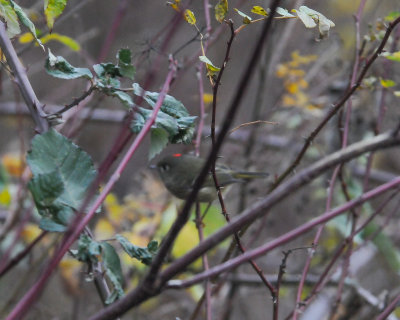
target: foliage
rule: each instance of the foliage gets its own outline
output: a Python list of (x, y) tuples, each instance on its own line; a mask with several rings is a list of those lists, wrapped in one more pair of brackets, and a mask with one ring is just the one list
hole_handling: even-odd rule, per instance
[(39, 213), (42, 217), (40, 223), (41, 228), (48, 231), (64, 231), (73, 218), (75, 210), (79, 212), (87, 194), (87, 190), (93, 181), (96, 175), (96, 171), (90, 158), (84, 151), (56, 131), (52, 129), (41, 135), (37, 135), (32, 141), (32, 146), (27, 158), (27, 162), (32, 172), (33, 177), (29, 184), (29, 188), (31, 192)]
[[(17, 85), (14, 94), (20, 90), (35, 123), (25, 126), (25, 120), (7, 123), (19, 128), (19, 136), (10, 140), (10, 149), (18, 141), (19, 151), (4, 152), (0, 166), (0, 213), (4, 223), (0, 229), (1, 250), (0, 277), (29, 255), (28, 266), (45, 266), (39, 279), (15, 307), (12, 302), (20, 293), (10, 293), (4, 304), (15, 309), (9, 318), (20, 318), (40, 292), (57, 266), (66, 289), (82, 299), (81, 273), (85, 272), (86, 280), (95, 282), (103, 304), (116, 304), (110, 308), (117, 314), (124, 311), (119, 302), (127, 292), (134, 292), (129, 303), (143, 306), (133, 317), (153, 317), (164, 300), (150, 299), (162, 292), (168, 300), (171, 288), (182, 289), (191, 286), (190, 296), (201, 311), (203, 300), (208, 304), (207, 313), (215, 313), (211, 297), (224, 300), (226, 319), (231, 312), (233, 292), (237, 302), (252, 308), (254, 304), (237, 289), (252, 284), (265, 286), (263, 254), (288, 247), (283, 259), (268, 260), (268, 273), (278, 273), (277, 280), (266, 285), (271, 296), (271, 318), (278, 319), (289, 308), (294, 318), (305, 309), (313, 310), (313, 300), (321, 291), (337, 304), (325, 312), (333, 319), (343, 310), (347, 295), (365, 296), (366, 290), (357, 282), (360, 277), (352, 262), (359, 250), (372, 247), (389, 267), (387, 271), (395, 288), (400, 265), (393, 220), (397, 223), (391, 201), (398, 195), (396, 190), (386, 199), (382, 194), (400, 183), (398, 178), (375, 173), (376, 151), (400, 143), (396, 134), (379, 135), (383, 127), (397, 132), (395, 105), (399, 96), (397, 71), (400, 54), (397, 50), (399, 11), (392, 11), (376, 21), (364, 21), (362, 0), (355, 16), (357, 41), (351, 59), (335, 51), (340, 41), (327, 39), (330, 32), (338, 32), (345, 25), (329, 4), (317, 6), (332, 18), (304, 5), (294, 9), (277, 7), (272, 18), (270, 9), (254, 3), (239, 2), (233, 11), (230, 0), (217, 0), (200, 11), (197, 4), (175, 0), (167, 2), (172, 20), (143, 43), (144, 51), (135, 42), (134, 53), (123, 44), (112, 61), (102, 61), (116, 44), (115, 37), (121, 27), (142, 28), (123, 19), (125, 14), (130, 17), (131, 3), (122, 1), (118, 6), (106, 35), (101, 28), (102, 46), (96, 45), (97, 56), (92, 53), (87, 39), (53, 32), (55, 25), (67, 6), (67, 0), (43, 0), (43, 12), (37, 14), (36, 8), (23, 8), (14, 0), (0, 0), (0, 15), (9, 37), (19, 38), (2, 46), (4, 76)], [(219, 203), (195, 204), (195, 198), (177, 204), (151, 172), (135, 166), (133, 174), (124, 168), (141, 145), (146, 134), (150, 141), (148, 158), (153, 159), (170, 144), (185, 144), (184, 151), (218, 157), (225, 153), (225, 162), (260, 168), (271, 173), (268, 184), (237, 185), (236, 193), (220, 194)], [(37, 82), (30, 86), (37, 73), (35, 61), (27, 51), (38, 46), (48, 51), (44, 70), (53, 78), (69, 80), (74, 92), (87, 88), (80, 97), (67, 96), (72, 102), (51, 112), (55, 96), (66, 97)], [(90, 156), (78, 145), (80, 137), (101, 141), (110, 132), (107, 126), (95, 127), (93, 136), (88, 137), (87, 122), (95, 119), (115, 124), (113, 111), (120, 106), (125, 116), (111, 147), (100, 159), (98, 174)], [(373, 297), (378, 303), (365, 303), (367, 311), (389, 312), (397, 298), (378, 310), (379, 297)], [(285, 267), (300, 278), (295, 290), (285, 284)], [(121, 177), (130, 180), (130, 186), (119, 185), (127, 197), (110, 193)], [(25, 160), (23, 127), (28, 129), (33, 137)], [(186, 292), (179, 290), (171, 303), (175, 319), (181, 316), (175, 304)], [(207, 179), (215, 164), (210, 158), (201, 177)], [(278, 126), (254, 129), (254, 125), (269, 123), (276, 118)], [(242, 266), (249, 262), (255, 271), (255, 281)], [(199, 118), (180, 101), (199, 107)], [(296, 263), (285, 259), (301, 246)], [(304, 28), (318, 30), (317, 44)], [(296, 32), (284, 25), (289, 19), (297, 24)], [(281, 303), (289, 294), (297, 297), (294, 303)], [(310, 273), (318, 276), (316, 282), (306, 285)], [(211, 122), (211, 141), (203, 137)], [(79, 5), (73, 4), (68, 13), (78, 14)], [(265, 32), (257, 43), (253, 41), (261, 28)], [(55, 54), (58, 46), (72, 56)], [(283, 25), (281, 34), (275, 34), (277, 24)], [(265, 28), (250, 27), (255, 23), (264, 23)], [(327, 283), (338, 289), (324, 291)], [(280, 218), (274, 220), (266, 216), (268, 212)], [(370, 25), (366, 34), (362, 34), (366, 22)], [(163, 82), (167, 61), (170, 67)], [(50, 50), (54, 40), (61, 44)], [(186, 89), (188, 96), (176, 96)], [(212, 188), (221, 191), (216, 180)], [(236, 247), (243, 253), (234, 257)], [(187, 189), (198, 185), (191, 181)], [(353, 160), (368, 152), (363, 159)], [(305, 234), (318, 228), (315, 234)], [(197, 124), (197, 138), (193, 144)]]

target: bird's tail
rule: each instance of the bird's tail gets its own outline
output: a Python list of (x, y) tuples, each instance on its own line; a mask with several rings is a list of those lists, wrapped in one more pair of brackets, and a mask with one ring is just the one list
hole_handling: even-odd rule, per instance
[(247, 172), (244, 171), (240, 172), (235, 172), (234, 177), (235, 179), (244, 180), (246, 181), (249, 180), (263, 178), (269, 176), (269, 173), (263, 172)]

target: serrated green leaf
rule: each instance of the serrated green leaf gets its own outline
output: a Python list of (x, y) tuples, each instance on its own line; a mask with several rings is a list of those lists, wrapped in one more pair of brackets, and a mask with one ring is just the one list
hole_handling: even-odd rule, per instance
[(243, 17), (243, 24), (250, 24), (252, 20), (252, 18), (239, 10), (236, 8), (233, 9), (239, 14), (239, 15)]
[(44, 12), (46, 17), (47, 25), (51, 32), (53, 28), (55, 19), (60, 15), (61, 15), (65, 8), (67, 0), (45, 0), (44, 3)]
[(228, 11), (228, 1), (226, 0), (219, 0), (219, 1), (215, 7), (215, 17), (218, 22), (222, 23), (224, 20)]
[(108, 95), (110, 95), (117, 98), (123, 103), (125, 107), (129, 108), (133, 106), (134, 105), (133, 101), (131, 97), (128, 93), (118, 90), (112, 90), (110, 94)]
[(91, 262), (95, 263), (98, 262), (98, 257), (100, 256), (101, 252), (101, 244), (85, 234), (81, 234), (79, 238), (77, 251), (76, 249), (72, 251), (74, 258), (78, 259), (78, 260), (86, 263)]
[(45, 63), (45, 68), (48, 74), (53, 76), (57, 78), (66, 79), (70, 79), (83, 78), (92, 79), (93, 76), (89, 69), (85, 68), (78, 68), (74, 67), (66, 61), (63, 57), (59, 56), (54, 56), (49, 49), (49, 55)]
[[(152, 134), (155, 129), (162, 129), (168, 136), (168, 141), (172, 143), (191, 143), (194, 132), (194, 124), (196, 117), (190, 116), (187, 110), (181, 102), (168, 94), (165, 98), (160, 110), (157, 114), (156, 120), (152, 127)], [(135, 115), (135, 119), (132, 121), (131, 128), (134, 133), (137, 133), (141, 131), (144, 125), (151, 115), (153, 111), (139, 107)], [(159, 96), (159, 93), (154, 92), (144, 91), (137, 83), (133, 84), (134, 94), (138, 96), (142, 96), (145, 101), (152, 107), (154, 107)], [(157, 134), (157, 143), (152, 146), (151, 147), (149, 158), (152, 158), (154, 154), (159, 152), (163, 148), (165, 147), (165, 139), (163, 131), (158, 131), (153, 134)]]
[(154, 240), (150, 241), (147, 247), (150, 253), (151, 252), (153, 255), (156, 254), (159, 246), (158, 247), (158, 242)]
[(123, 283), (123, 277), (121, 265), (119, 257), (115, 250), (113, 246), (106, 242), (102, 242), (101, 245), (102, 251), (101, 253), (102, 259), (107, 276), (111, 282), (113, 286), (113, 291), (107, 299), (105, 304), (109, 304), (115, 301), (115, 300), (124, 296), (124, 292), (122, 287)]
[(20, 22), (29, 29), (32, 34), (35, 38), (37, 42), (42, 48), (44, 51), (44, 48), (40, 40), (37, 38), (35, 26), (26, 14), (18, 4), (17, 4), (12, 0), (8, 0), (11, 6), (14, 10)]
[(117, 54), (118, 64), (119, 70), (121, 75), (132, 80), (134, 79), (135, 72), (135, 68), (132, 64), (131, 61), (131, 51), (128, 49), (120, 49)]
[(167, 145), (169, 141), (168, 136), (168, 132), (161, 128), (155, 128), (151, 130), (150, 148), (149, 153), (149, 161), (153, 158), (163, 150)]
[(116, 238), (119, 242), (124, 250), (129, 256), (138, 260), (142, 262), (143, 264), (150, 265), (152, 261), (153, 257), (156, 253), (158, 249), (158, 245), (157, 241), (152, 241), (148, 244), (147, 248), (140, 247), (133, 244), (129, 242), (130, 241), (121, 235), (117, 234)]
[(61, 43), (68, 47), (72, 50), (74, 51), (78, 51), (80, 50), (80, 46), (78, 42), (77, 42), (73, 39), (67, 36), (58, 34), (59, 33), (51, 33), (53, 34), (48, 34), (40, 38), (41, 42), (44, 44), (45, 44), (50, 41), (56, 41)]
[(93, 68), (98, 76), (100, 77), (104, 77), (106, 76), (115, 78), (116, 77), (120, 77), (122, 76), (118, 67), (112, 63), (101, 63), (93, 66)]
[[(161, 108), (162, 111), (176, 118), (182, 117), (189, 116), (188, 110), (184, 107), (183, 103), (176, 99), (170, 95), (166, 95)], [(138, 96), (142, 96), (148, 104), (152, 107), (154, 107), (159, 97), (159, 93), (155, 92), (145, 91), (136, 83), (132, 84), (133, 89), (133, 93)]]
[(90, 158), (84, 151), (53, 129), (43, 134), (35, 136), (32, 142), (31, 150), (28, 152), (27, 161), (33, 175), (29, 187), (40, 214), (44, 217), (52, 220), (58, 224), (68, 224), (74, 212), (79, 210), (85, 198), (88, 189), (96, 175), (96, 171)]
[(17, 15), (10, 4), (7, 0), (0, 0), (0, 16), (4, 19), (8, 36), (11, 38), (20, 33), (21, 31), (19, 24), (18, 16)]

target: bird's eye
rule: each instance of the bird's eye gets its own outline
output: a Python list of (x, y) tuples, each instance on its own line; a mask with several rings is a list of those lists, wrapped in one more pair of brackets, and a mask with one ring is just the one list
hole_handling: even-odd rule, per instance
[(170, 167), (168, 164), (162, 164), (161, 166), (161, 170), (164, 171), (168, 171)]

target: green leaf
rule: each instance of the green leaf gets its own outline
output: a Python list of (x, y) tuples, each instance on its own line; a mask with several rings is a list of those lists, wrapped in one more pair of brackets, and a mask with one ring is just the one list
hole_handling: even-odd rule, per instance
[(113, 90), (108, 94), (110, 95), (117, 98), (128, 108), (132, 107), (134, 105), (133, 101), (131, 97), (128, 93), (118, 90)]
[(295, 10), (298, 16), (305, 25), (308, 28), (312, 28), (316, 26), (318, 24), (320, 36), (320, 38), (322, 38), (328, 35), (330, 28), (334, 27), (335, 25), (334, 23), (319, 12), (309, 8), (306, 6), (302, 6), (297, 10)]
[(117, 234), (116, 238), (119, 242), (124, 250), (129, 256), (138, 260), (142, 262), (143, 264), (150, 265), (152, 261), (153, 257), (156, 253), (158, 249), (158, 245), (157, 241), (152, 241), (148, 244), (147, 248), (140, 247), (133, 244), (129, 242), (130, 241), (121, 235)]
[[(161, 107), (161, 109), (158, 113), (154, 124), (152, 130), (159, 128), (163, 129), (168, 135), (169, 142), (174, 143), (191, 143), (193, 137), (194, 131), (195, 116), (190, 116), (187, 110), (181, 102), (169, 95), (167, 95)], [(143, 127), (145, 123), (150, 117), (153, 111), (139, 107), (131, 126), (133, 132), (138, 133)], [(154, 107), (160, 93), (145, 91), (136, 83), (133, 86), (135, 95), (142, 96), (145, 101), (152, 107)], [(157, 138), (161, 139), (154, 150), (158, 150), (166, 139), (161, 138), (161, 133), (158, 132), (159, 137)]]
[(396, 19), (400, 16), (400, 11), (392, 11), (394, 12), (390, 12), (384, 19), (385, 21), (390, 22), (394, 21)]
[(46, 17), (47, 25), (51, 32), (53, 28), (54, 22), (57, 17), (62, 14), (66, 5), (67, 0), (45, 0), (44, 3), (44, 12)]
[(13, 8), (7, 0), (0, 0), (0, 16), (4, 19), (8, 36), (11, 38), (20, 33), (21, 31), (19, 24), (18, 16), (17, 15), (13, 9)]
[(400, 51), (396, 51), (398, 52), (389, 53), (385, 53), (381, 54), (383, 56), (388, 59), (393, 61), (400, 62)]
[(241, 16), (243, 17), (243, 24), (250, 24), (252, 20), (252, 18), (239, 10), (237, 8), (233, 9)]
[(131, 51), (128, 49), (120, 49), (117, 54), (118, 64), (119, 70), (121, 75), (132, 80), (134, 79), (135, 72), (135, 68), (132, 64), (131, 61)]
[(114, 78), (118, 76), (119, 77), (121, 77), (122, 76), (118, 67), (112, 63), (101, 63), (93, 66), (93, 68), (98, 76), (100, 77), (104, 77), (106, 76)]
[(74, 51), (78, 51), (80, 50), (80, 46), (78, 42), (77, 42), (73, 39), (67, 36), (58, 34), (59, 33), (51, 33), (53, 34), (48, 34), (40, 38), (40, 39), (44, 45), (45, 44), (50, 41), (56, 41), (61, 43), (68, 47), (72, 50)]
[(113, 285), (113, 291), (107, 299), (105, 304), (109, 304), (113, 302), (117, 299), (124, 296), (124, 292), (122, 287), (123, 283), (123, 277), (121, 265), (119, 257), (115, 250), (113, 246), (106, 242), (101, 242), (101, 253), (102, 259), (107, 276)]
[(206, 63), (207, 70), (209, 75), (212, 76), (216, 74), (220, 71), (220, 68), (217, 67), (213, 65), (213, 63), (205, 56), (199, 56), (199, 60), (205, 63)]
[(79, 261), (84, 262), (86, 263), (91, 262), (95, 263), (98, 262), (98, 256), (100, 256), (101, 252), (101, 244), (98, 242), (93, 240), (92, 238), (85, 234), (81, 234), (79, 238), (78, 245), (78, 249), (72, 251), (74, 258), (78, 259)]
[(153, 158), (163, 150), (167, 145), (169, 141), (168, 136), (170, 135), (164, 129), (160, 128), (155, 128), (151, 130), (151, 138), (150, 142), (149, 159), (150, 160)]
[(301, 9), (300, 11), (301, 6), (299, 9), (299, 10), (295, 10), (297, 14), (297, 15), (301, 21), (302, 21), (306, 28), (313, 28), (317, 26), (313, 18), (303, 11)]
[(23, 25), (27, 27), (35, 38), (37, 42), (42, 48), (44, 51), (44, 48), (40, 40), (37, 38), (36, 31), (35, 27), (31, 20), (30, 20), (26, 14), (19, 5), (14, 2), (13, 0), (9, 0), (9, 2), (14, 10), (20, 21)]
[[(166, 95), (166, 96), (161, 107), (161, 110), (166, 113), (177, 118), (189, 116), (188, 110), (184, 107), (183, 103), (179, 101), (170, 95)], [(159, 97), (159, 93), (155, 92), (145, 91), (136, 83), (132, 84), (133, 89), (133, 93), (138, 96), (142, 96), (148, 104), (152, 107), (154, 107)]]
[(57, 78), (66, 79), (70, 79), (83, 78), (92, 79), (93, 76), (89, 69), (85, 68), (78, 68), (74, 67), (66, 61), (63, 57), (59, 56), (54, 56), (49, 49), (49, 55), (45, 63), (45, 68), (47, 73)]
[(218, 22), (222, 23), (225, 18), (228, 11), (228, 1), (226, 0), (219, 0), (219, 1), (215, 7), (215, 17)]
[(27, 157), (27, 161), (33, 175), (33, 177), (29, 184), (29, 188), (31, 192), (38, 210), (43, 218), (47, 218), (58, 224), (67, 225), (71, 219), (75, 211), (79, 210), (85, 198), (88, 189), (96, 175), (96, 171), (88, 154), (52, 128), (49, 131), (41, 135), (37, 135), (32, 141), (32, 145)]
[(277, 7), (276, 12), (278, 14), (284, 17), (290, 18), (294, 18), (295, 16), (291, 14), (290, 14), (288, 10), (280, 7)]
[(68, 229), (67, 228), (65, 225), (54, 222), (51, 218), (42, 218), (39, 223), (39, 228), (51, 232), (64, 232)]

